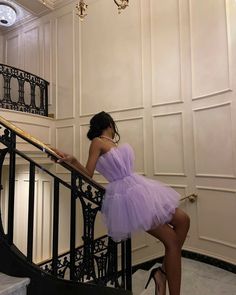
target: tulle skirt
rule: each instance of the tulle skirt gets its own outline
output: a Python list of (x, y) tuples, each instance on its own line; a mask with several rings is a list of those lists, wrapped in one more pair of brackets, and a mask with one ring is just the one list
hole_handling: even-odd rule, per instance
[(175, 211), (179, 204), (179, 195), (176, 191), (162, 183), (136, 174), (132, 174), (120, 180), (113, 181), (106, 186), (106, 191), (102, 205), (102, 212), (104, 219), (104, 221), (108, 229), (108, 235), (115, 241), (119, 241), (124, 240), (130, 237), (132, 233), (140, 231), (146, 231), (156, 227), (159, 225), (170, 222)]

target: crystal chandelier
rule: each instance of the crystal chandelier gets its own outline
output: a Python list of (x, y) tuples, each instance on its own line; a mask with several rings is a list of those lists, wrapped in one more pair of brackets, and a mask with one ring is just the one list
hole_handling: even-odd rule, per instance
[[(81, 0), (77, 3), (76, 7), (78, 12), (77, 13), (77, 14), (80, 18), (82, 21), (87, 14), (86, 11), (88, 7), (88, 5), (83, 1), (85, 0)], [(123, 10), (128, 6), (129, 2), (129, 0), (114, 0), (114, 1), (118, 8), (118, 13), (121, 13), (121, 10)]]
[(0, 3), (0, 25), (8, 27), (14, 24), (16, 20), (16, 13), (15, 9), (11, 6), (5, 3)]

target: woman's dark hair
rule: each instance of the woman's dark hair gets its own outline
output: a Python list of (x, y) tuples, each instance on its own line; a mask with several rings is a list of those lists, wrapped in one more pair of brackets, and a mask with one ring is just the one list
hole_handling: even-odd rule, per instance
[(116, 136), (117, 135), (118, 136), (118, 140), (116, 140), (117, 143), (120, 139), (120, 136), (118, 132), (118, 129), (112, 117), (107, 113), (103, 111), (93, 116), (90, 121), (90, 128), (87, 134), (88, 139), (92, 140), (93, 139), (102, 135), (103, 130), (104, 130), (110, 126), (113, 127)]

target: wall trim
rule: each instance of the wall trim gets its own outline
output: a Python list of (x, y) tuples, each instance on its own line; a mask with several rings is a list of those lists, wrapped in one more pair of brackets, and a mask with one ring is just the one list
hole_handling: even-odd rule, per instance
[[(236, 274), (236, 265), (233, 264), (219, 259), (198, 253), (187, 250), (182, 250), (182, 257), (186, 258), (205, 263), (231, 272)], [(133, 266), (132, 269), (132, 273), (136, 272), (139, 269), (149, 270), (154, 264), (158, 263), (162, 263), (163, 257), (164, 256), (153, 259)]]

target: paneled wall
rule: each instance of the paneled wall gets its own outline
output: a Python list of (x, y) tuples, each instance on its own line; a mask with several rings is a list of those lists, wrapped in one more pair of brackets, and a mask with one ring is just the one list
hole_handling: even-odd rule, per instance
[[(197, 202), (193, 203), (185, 201), (180, 205), (190, 215), (192, 222), (185, 248), (236, 263), (236, 237), (231, 230), (235, 224), (236, 200), (235, 113), (235, 97), (236, 73), (234, 65), (236, 60), (236, 2), (232, 0), (144, 0), (131, 0), (128, 8), (118, 15), (114, 1), (98, 0), (88, 0), (88, 15), (83, 22), (79, 21), (75, 11), (76, 1), (28, 25), (4, 35), (5, 62), (41, 75), (50, 81), (50, 111), (54, 113), (56, 118), (56, 146), (75, 155), (86, 164), (89, 141), (85, 139), (91, 115), (102, 110), (109, 111), (117, 122), (121, 135), (121, 142), (130, 142), (134, 149), (136, 158), (135, 169), (139, 174), (166, 182), (184, 196), (194, 193), (198, 194)], [(133, 238), (133, 254), (134, 264), (162, 255), (163, 249), (159, 242), (145, 234), (140, 234)], [(96, 229), (96, 235), (103, 234), (105, 230), (99, 217)], [(106, 180), (96, 173), (95, 179), (106, 186)], [(58, 167), (57, 172), (63, 175), (64, 171)]]
[(4, 59), (3, 57), (3, 53), (4, 43), (2, 34), (0, 32), (0, 63), (2, 63)]

